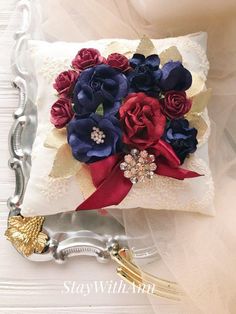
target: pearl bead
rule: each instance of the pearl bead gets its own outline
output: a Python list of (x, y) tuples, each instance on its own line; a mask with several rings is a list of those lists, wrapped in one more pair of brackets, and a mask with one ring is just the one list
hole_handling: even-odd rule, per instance
[(91, 132), (91, 136), (90, 136), (93, 141), (97, 144), (101, 144), (105, 142), (104, 140), (106, 136), (103, 131), (99, 129), (100, 128), (94, 126), (92, 129), (93, 131)]

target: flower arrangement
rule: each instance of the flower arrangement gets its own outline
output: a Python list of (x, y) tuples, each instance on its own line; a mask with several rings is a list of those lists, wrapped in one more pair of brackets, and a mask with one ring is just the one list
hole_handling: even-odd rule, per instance
[(148, 55), (137, 52), (129, 59), (124, 55), (117, 53), (112, 53), (106, 58), (101, 55), (99, 51), (93, 48), (86, 48), (80, 50), (72, 61), (72, 68), (59, 74), (55, 81), (53, 87), (57, 90), (58, 100), (51, 106), (51, 121), (55, 128), (66, 130), (67, 143), (74, 158), (74, 163), (78, 163), (79, 167), (84, 166), (88, 168), (95, 188), (94, 192), (80, 204), (77, 209), (96, 209), (119, 204), (127, 195), (133, 184), (150, 180), (156, 175), (166, 176), (181, 180), (202, 175), (181, 167), (187, 157), (196, 151), (198, 142), (197, 137), (197, 129), (191, 126), (188, 120), (188, 116), (194, 101), (187, 96), (186, 92), (192, 85), (192, 75), (184, 66), (181, 61), (171, 59), (160, 65), (160, 55), (153, 53)]

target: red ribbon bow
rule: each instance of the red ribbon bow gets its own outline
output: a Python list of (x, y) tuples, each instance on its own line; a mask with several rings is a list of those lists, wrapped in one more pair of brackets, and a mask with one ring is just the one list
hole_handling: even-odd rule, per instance
[[(126, 197), (132, 186), (132, 184), (130, 180), (124, 177), (124, 173), (120, 168), (120, 164), (123, 160), (124, 154), (117, 154), (97, 162), (89, 164), (89, 166), (93, 182), (97, 190), (75, 209), (80, 210), (99, 209), (113, 205), (117, 205)], [(159, 142), (149, 150), (156, 155), (157, 168), (154, 172), (158, 175), (170, 177), (180, 180), (202, 176), (194, 171), (187, 170), (179, 167), (180, 165), (180, 161), (170, 145), (162, 140), (159, 140)]]

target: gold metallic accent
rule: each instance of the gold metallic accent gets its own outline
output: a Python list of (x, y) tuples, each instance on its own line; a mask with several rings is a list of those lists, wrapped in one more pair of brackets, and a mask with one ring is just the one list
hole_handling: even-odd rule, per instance
[(5, 233), (5, 235), (9, 241), (13, 244), (15, 248), (19, 251), (25, 256), (27, 257), (34, 253), (42, 253), (42, 252), (46, 246), (47, 241), (48, 237), (45, 233), (41, 232), (43, 224), (45, 218), (40, 216), (36, 217), (31, 217), (13, 216), (8, 219), (8, 228)]
[(154, 44), (153, 43), (151, 39), (149, 39), (145, 34), (140, 41), (135, 53), (143, 54), (146, 57), (152, 54), (157, 54), (157, 51)]
[(116, 40), (115, 40), (113, 41), (112, 41), (108, 44), (103, 52), (103, 55), (106, 59), (110, 54), (118, 52), (119, 50), (119, 53), (125, 55), (128, 59), (132, 57), (134, 53), (134, 51), (131, 51), (130, 46), (129, 48), (128, 44), (122, 43)]
[(56, 152), (51, 170), (49, 176), (53, 178), (69, 178), (76, 175), (81, 169), (82, 165), (80, 162), (73, 157), (71, 149), (67, 142), (66, 128), (60, 129), (53, 128), (48, 135), (44, 143), (44, 147), (56, 149)]
[(166, 63), (170, 61), (178, 61), (182, 62), (182, 56), (179, 51), (177, 47), (175, 46), (171, 46), (163, 51), (159, 54), (160, 60), (160, 62), (162, 66)]
[(198, 114), (202, 113), (207, 106), (210, 100), (212, 93), (212, 89), (207, 89), (200, 92), (192, 97), (192, 106), (190, 111), (188, 114), (188, 115), (193, 113), (193, 114), (197, 113)]
[(193, 127), (197, 129), (198, 130), (197, 135), (197, 139), (199, 144), (203, 142), (204, 142), (204, 138), (206, 133), (209, 132), (209, 126), (207, 123), (207, 122), (203, 116), (199, 114), (191, 114), (187, 116), (187, 117), (189, 121), (190, 127)]
[(82, 166), (82, 163), (81, 163), (73, 157), (71, 147), (66, 143), (61, 146), (57, 151), (55, 157), (51, 171), (49, 175), (50, 177), (55, 178), (69, 178), (76, 175), (80, 170)]
[(192, 79), (192, 84), (191, 86), (186, 92), (188, 98), (191, 98), (198, 94), (205, 89), (205, 79), (201, 76), (197, 72), (191, 71)]
[(140, 289), (144, 292), (168, 299), (180, 301), (183, 294), (179, 287), (177, 283), (165, 280), (151, 275), (139, 269), (132, 261), (131, 253), (127, 248), (118, 249), (114, 248), (111, 252), (111, 258), (120, 265), (117, 269), (117, 274), (123, 278), (124, 280)]
[(67, 132), (66, 128), (59, 129), (55, 128), (53, 128), (48, 134), (44, 143), (44, 146), (48, 148), (52, 148), (59, 149), (62, 145), (67, 143)]

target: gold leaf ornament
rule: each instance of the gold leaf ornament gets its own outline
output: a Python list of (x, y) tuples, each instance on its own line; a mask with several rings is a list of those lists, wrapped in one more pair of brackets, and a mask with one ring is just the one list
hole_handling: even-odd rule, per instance
[(182, 62), (182, 56), (179, 51), (177, 47), (175, 46), (171, 46), (163, 51), (159, 54), (160, 60), (161, 65), (163, 65), (168, 62), (171, 61), (178, 61)]
[(119, 53), (124, 55), (128, 58), (131, 58), (133, 54), (133, 50), (132, 52), (129, 46), (123, 43), (118, 42), (120, 41), (113, 41), (109, 43), (105, 49), (102, 55), (106, 58), (107, 58), (109, 54), (115, 53), (119, 51)]
[(57, 178), (68, 178), (75, 175), (80, 171), (82, 164), (77, 160), (73, 157), (71, 147), (66, 143), (59, 147), (56, 154), (51, 171), (49, 175), (50, 177)]
[(122, 54), (126, 56), (128, 59), (132, 57), (134, 53), (137, 53), (142, 54), (146, 57), (152, 54), (157, 54), (156, 48), (151, 39), (149, 39), (145, 34), (140, 41), (136, 49), (130, 48), (129, 45), (124, 44), (117, 41), (113, 41), (107, 45), (107, 46), (103, 54), (106, 58), (109, 54), (119, 51)]
[(57, 149), (61, 147), (62, 145), (67, 143), (67, 132), (66, 128), (59, 129), (55, 128), (53, 128), (49, 134), (48, 134), (44, 143), (44, 146), (48, 148), (53, 148)]
[(87, 165), (83, 165), (81, 169), (77, 175), (77, 180), (80, 186), (81, 191), (83, 195), (84, 199), (87, 199), (90, 195), (94, 193), (96, 189), (93, 183), (89, 168), (88, 169)]
[(43, 226), (44, 218), (40, 216), (34, 217), (11, 216), (8, 220), (8, 228), (5, 233), (5, 235), (10, 242), (15, 246), (17, 250), (21, 252), (24, 256), (28, 257), (34, 253), (42, 253), (47, 244), (48, 236), (41, 231)]
[(210, 100), (212, 93), (212, 89), (207, 89), (200, 92), (191, 98), (192, 100), (192, 106), (190, 111), (189, 114), (194, 113), (198, 113), (198, 114), (204, 111), (204, 110), (207, 106)]
[(192, 106), (190, 111), (186, 116), (189, 121), (191, 126), (196, 128), (198, 131), (197, 137), (199, 144), (204, 143), (205, 139), (208, 138), (210, 130), (210, 125), (208, 115), (204, 111), (208, 104), (211, 97), (212, 91), (211, 89), (207, 89), (200, 92), (191, 98), (192, 100)]
[(200, 145), (205, 142), (205, 139), (208, 138), (210, 131), (210, 127), (208, 119), (204, 118), (204, 116), (202, 115), (196, 114), (192, 114), (189, 119), (190, 127), (193, 127), (197, 129), (197, 138), (199, 145)]
[(48, 134), (44, 144), (45, 147), (55, 149), (57, 150), (49, 176), (53, 178), (68, 178), (76, 175), (81, 168), (81, 163), (74, 158), (72, 154), (71, 148), (67, 142), (67, 132), (66, 128), (61, 129), (53, 128), (49, 134)]
[(191, 71), (192, 79), (192, 84), (190, 88), (186, 91), (187, 96), (190, 98), (191, 98), (198, 94), (202, 91), (204, 90), (205, 86), (205, 79), (204, 79), (197, 73), (193, 71)]
[(137, 48), (136, 49), (136, 53), (142, 54), (146, 57), (152, 54), (157, 54), (157, 51), (151, 39), (149, 39), (145, 34), (140, 41), (140, 42)]

